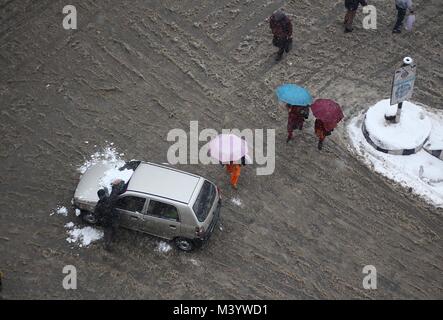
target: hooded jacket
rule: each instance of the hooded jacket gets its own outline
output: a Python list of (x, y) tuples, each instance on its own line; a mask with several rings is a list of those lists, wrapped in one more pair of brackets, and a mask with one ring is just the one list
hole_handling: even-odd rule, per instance
[(270, 27), (274, 36), (278, 38), (285, 38), (287, 39), (292, 37), (292, 24), (288, 16), (287, 16), (282, 12), (278, 12), (274, 13), (270, 18)]

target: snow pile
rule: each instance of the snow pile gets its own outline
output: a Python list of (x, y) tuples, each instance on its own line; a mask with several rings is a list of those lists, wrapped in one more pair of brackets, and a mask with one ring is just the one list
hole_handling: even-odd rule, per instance
[(68, 229), (67, 232), (69, 236), (66, 240), (69, 243), (76, 243), (80, 247), (85, 247), (89, 246), (93, 242), (102, 239), (104, 234), (103, 231), (94, 228), (89, 226), (81, 228), (75, 226), (73, 222), (69, 222), (64, 227)]
[(107, 146), (101, 151), (96, 152), (91, 156), (89, 160), (86, 160), (84, 164), (79, 167), (78, 170), (81, 174), (85, 173), (87, 169), (96, 164), (101, 163), (108, 164), (112, 164), (120, 167), (124, 165), (125, 161), (120, 157), (124, 157), (124, 153), (118, 153), (115, 147), (113, 147), (111, 142), (111, 146)]
[(385, 119), (385, 114), (388, 115), (396, 114), (397, 109), (397, 105), (390, 106), (390, 99), (385, 99), (368, 109), (365, 120), (365, 127), (369, 134), (372, 141), (378, 146), (384, 149), (391, 150), (413, 149), (423, 144), (430, 134), (432, 126), (431, 122), (425, 111), (420, 107), (407, 101), (403, 103), (401, 117), (399, 123), (388, 123)]
[(242, 206), (242, 202), (241, 199), (237, 198), (232, 198), (231, 201), (232, 203), (238, 206)]
[(57, 206), (56, 210), (51, 213), (50, 216), (54, 215), (55, 213), (60, 215), (67, 216), (68, 214), (68, 209), (64, 206)]
[(169, 252), (172, 248), (169, 244), (163, 241), (160, 241), (157, 246), (156, 251), (163, 253), (165, 253)]
[[(396, 182), (405, 187), (411, 188), (413, 192), (422, 197), (436, 207), (443, 207), (443, 161), (429, 154), (423, 149), (416, 153), (408, 156), (400, 155), (392, 155), (384, 153), (378, 151), (367, 142), (362, 131), (362, 124), (364, 120), (364, 114), (362, 113), (352, 119), (348, 125), (347, 130), (351, 141), (351, 145), (367, 166), (386, 177)], [(379, 123), (380, 128), (373, 127), (372, 129), (379, 132), (379, 136), (398, 149), (398, 145), (394, 141), (388, 130), (384, 130), (384, 124)], [(419, 124), (415, 123), (414, 127), (410, 130), (420, 131)], [(407, 122), (406, 113), (402, 115), (401, 121)], [(381, 135), (386, 133), (386, 137)]]
[(114, 148), (112, 142), (111, 145), (106, 147), (101, 151), (95, 153), (91, 155), (90, 159), (85, 161), (86, 162), (77, 169), (82, 175), (91, 167), (98, 164), (103, 164), (110, 168), (103, 174), (99, 181), (99, 187), (104, 187), (108, 188), (109, 193), (112, 188), (112, 182), (116, 180), (120, 179), (126, 182), (130, 179), (133, 173), (133, 170), (127, 169), (120, 171), (119, 168), (123, 167), (126, 163), (124, 159), (122, 159), (125, 153), (118, 153), (115, 147)]
[(116, 180), (116, 179), (120, 179), (126, 182), (128, 182), (130, 178), (131, 178), (134, 171), (129, 169), (121, 170), (118, 169), (124, 164), (117, 163), (114, 167), (110, 169), (105, 172), (103, 177), (100, 179), (99, 183), (100, 187), (104, 187), (108, 188), (109, 192), (112, 188), (112, 182)]

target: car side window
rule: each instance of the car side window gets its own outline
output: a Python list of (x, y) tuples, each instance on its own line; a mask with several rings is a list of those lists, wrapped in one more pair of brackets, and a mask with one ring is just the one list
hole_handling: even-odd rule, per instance
[(116, 208), (132, 212), (137, 212), (141, 213), (143, 210), (144, 205), (147, 199), (133, 196), (127, 196), (122, 198), (121, 198), (117, 201)]
[(177, 208), (171, 205), (157, 201), (153, 200), (150, 200), (148, 209), (147, 214), (150, 215), (170, 220), (179, 221), (179, 218)]

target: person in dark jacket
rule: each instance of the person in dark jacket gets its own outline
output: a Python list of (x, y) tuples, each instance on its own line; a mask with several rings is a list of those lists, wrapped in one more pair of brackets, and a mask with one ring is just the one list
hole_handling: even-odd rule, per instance
[(110, 245), (112, 241), (116, 231), (113, 227), (114, 223), (113, 214), (113, 208), (110, 196), (109, 197), (104, 189), (100, 189), (97, 193), (99, 199), (94, 210), (94, 214), (98, 221), (104, 228), (104, 246), (105, 250), (110, 250)]
[(397, 12), (397, 18), (396, 23), (393, 29), (393, 33), (401, 33), (401, 28), (403, 25), (404, 20), (407, 14), (408, 9), (410, 13), (414, 13), (412, 6), (413, 6), (412, 1), (413, 0), (397, 0), (395, 1)]
[(117, 180), (112, 183), (112, 190), (110, 195), (108, 197), (105, 190), (101, 189), (97, 192), (99, 200), (95, 208), (94, 213), (100, 223), (104, 228), (104, 246), (106, 250), (110, 250), (110, 246), (113, 241), (114, 243), (115, 235), (116, 235), (119, 223), (119, 217), (118, 212), (116, 208), (116, 204), (118, 200), (118, 196), (123, 193), (125, 189), (125, 182), (121, 180)]
[(285, 13), (280, 10), (276, 10), (272, 15), (269, 20), (271, 30), (273, 34), (273, 45), (279, 48), (279, 50), (277, 53), (276, 61), (280, 61), (282, 57), (284, 52), (289, 52), (292, 47), (292, 24), (289, 18)]
[(292, 139), (293, 135), (293, 130), (295, 129), (302, 130), (303, 128), (304, 121), (309, 118), (309, 107), (305, 107), (295, 106), (288, 104), (287, 103), (288, 113), (288, 122), (287, 126), (288, 136), (286, 141), (287, 143)]
[(367, 5), (367, 1), (365, 0), (345, 0), (345, 7), (347, 10), (344, 21), (345, 29), (345, 33), (352, 32), (353, 30), (353, 21), (356, 14), (358, 8), (361, 3), (362, 7)]

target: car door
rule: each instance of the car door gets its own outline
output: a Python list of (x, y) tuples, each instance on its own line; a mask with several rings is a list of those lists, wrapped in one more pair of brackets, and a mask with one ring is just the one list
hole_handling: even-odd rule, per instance
[(179, 235), (180, 231), (180, 220), (179, 213), (177, 207), (167, 203), (150, 199), (147, 210), (143, 217), (143, 223), (142, 227), (144, 231), (163, 238), (168, 239), (172, 239)]
[(119, 213), (119, 221), (121, 226), (131, 229), (136, 230), (140, 230), (143, 219), (143, 213), (145, 209), (146, 198), (132, 195), (124, 195), (120, 197), (116, 204), (116, 208)]

